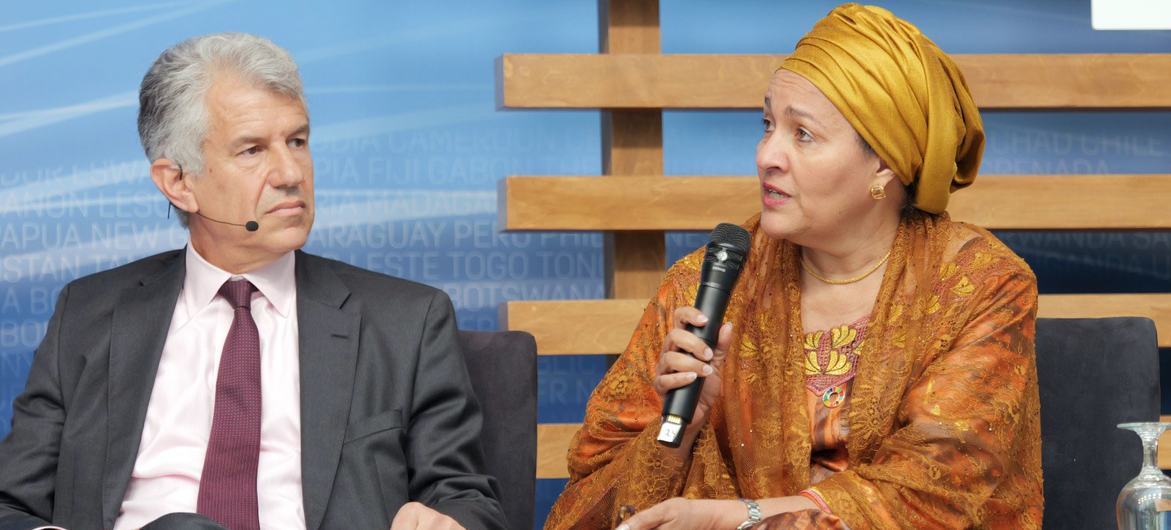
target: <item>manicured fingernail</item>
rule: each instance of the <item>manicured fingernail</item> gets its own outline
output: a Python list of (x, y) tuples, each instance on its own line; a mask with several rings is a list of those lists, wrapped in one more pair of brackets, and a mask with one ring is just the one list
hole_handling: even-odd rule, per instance
[(703, 323), (704, 323), (708, 322), (709, 318), (705, 315), (701, 313), (696, 319), (696, 322)]
[(710, 375), (713, 371), (713, 370), (712, 366), (708, 365), (704, 365), (702, 370), (705, 376)]
[(625, 524), (623, 524), (619, 526), (614, 530), (629, 530), (629, 526)]
[(697, 378), (699, 376), (694, 372), (689, 372), (687, 375), (688, 380), (693, 380)]
[(709, 348), (705, 348), (704, 352), (704, 356), (705, 360), (709, 360), (713, 357), (714, 353), (710, 347)]

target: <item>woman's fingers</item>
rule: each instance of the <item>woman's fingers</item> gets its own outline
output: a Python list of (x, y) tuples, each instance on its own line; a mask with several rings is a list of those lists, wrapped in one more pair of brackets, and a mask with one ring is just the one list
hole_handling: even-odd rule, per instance
[(712, 349), (701, 339), (693, 333), (682, 329), (672, 329), (668, 334), (665, 342), (666, 350), (671, 351), (675, 351), (686, 352), (703, 361), (708, 361), (713, 357), (714, 353)]
[(685, 386), (695, 380), (698, 375), (694, 372), (682, 372), (676, 373), (664, 374), (656, 377), (652, 384), (658, 394), (664, 394), (671, 390)]
[(711, 375), (713, 369), (710, 364), (699, 360), (687, 353), (675, 351), (669, 351), (663, 353), (660, 358), (658, 369), (659, 375), (663, 375), (681, 372), (693, 372), (703, 376)]
[(675, 310), (674, 314), (676, 327), (669, 331), (664, 341), (665, 351), (661, 354), (656, 370), (656, 376), (652, 382), (654, 389), (661, 395), (671, 390), (691, 383), (697, 377), (708, 377), (721, 367), (732, 342), (732, 323), (723, 324), (718, 333), (716, 346), (714, 350), (695, 334), (685, 329), (686, 325), (706, 325), (707, 319), (698, 309), (691, 307), (682, 307)]
[(717, 370), (721, 367), (732, 344), (733, 332), (733, 326), (731, 322), (722, 324), (717, 339), (717, 344), (712, 357), (711, 363)]
[(649, 508), (638, 513), (618, 526), (616, 530), (650, 530), (659, 528), (669, 521), (670, 511), (669, 500), (657, 504)]
[(688, 325), (692, 325), (701, 327), (707, 324), (708, 319), (701, 311), (694, 307), (686, 306), (678, 307), (674, 312), (674, 328), (681, 329)]
[(707, 376), (713, 373), (714, 369), (710, 364), (700, 361), (690, 354), (676, 351), (668, 351), (661, 354), (657, 370), (657, 376), (654, 382), (657, 391), (661, 393), (687, 384), (694, 380), (696, 376)]

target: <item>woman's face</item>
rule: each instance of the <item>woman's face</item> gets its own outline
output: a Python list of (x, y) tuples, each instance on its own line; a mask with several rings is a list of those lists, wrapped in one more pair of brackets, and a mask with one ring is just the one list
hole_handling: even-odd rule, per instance
[(869, 187), (876, 182), (888, 189), (887, 184), (894, 176), (874, 154), (864, 148), (852, 126), (828, 99), (808, 80), (787, 70), (778, 70), (771, 79), (764, 101), (764, 132), (756, 150), (756, 162), (761, 188), (761, 226), (767, 235), (776, 239), (787, 239), (803, 246), (815, 246), (846, 233), (860, 222), (874, 218), (874, 210), (880, 205), (870, 196)]

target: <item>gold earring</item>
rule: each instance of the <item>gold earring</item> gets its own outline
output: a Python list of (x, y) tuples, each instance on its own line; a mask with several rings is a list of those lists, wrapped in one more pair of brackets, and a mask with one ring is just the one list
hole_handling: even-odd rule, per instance
[(885, 199), (886, 195), (884, 187), (878, 183), (874, 183), (869, 189), (870, 194), (874, 200), (880, 200)]

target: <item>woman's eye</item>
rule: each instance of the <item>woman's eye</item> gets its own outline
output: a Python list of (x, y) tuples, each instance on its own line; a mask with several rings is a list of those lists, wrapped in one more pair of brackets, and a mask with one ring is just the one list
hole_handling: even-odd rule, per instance
[(258, 154), (260, 150), (259, 146), (252, 146), (240, 152), (240, 155), (250, 156)]
[(813, 138), (811, 134), (807, 130), (803, 128), (798, 128), (796, 134), (798, 141), (811, 141)]
[(773, 129), (771, 121), (766, 118), (762, 118), (762, 123), (764, 131), (767, 132), (772, 131)]
[(295, 148), (299, 148), (307, 146), (307, 140), (302, 138), (294, 138), (289, 141), (289, 145)]

